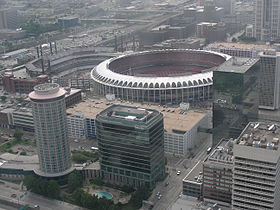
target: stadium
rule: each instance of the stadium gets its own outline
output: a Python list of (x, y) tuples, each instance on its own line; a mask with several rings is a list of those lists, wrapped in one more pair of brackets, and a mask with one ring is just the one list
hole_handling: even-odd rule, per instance
[(93, 81), (93, 85), (95, 93), (101, 96), (105, 96), (108, 94), (114, 94), (116, 98), (123, 100), (139, 102), (147, 102), (164, 104), (173, 103), (202, 101), (212, 98), (212, 71), (223, 63), (232, 57), (224, 54), (214, 52), (199, 50), (177, 50), (163, 50), (139, 52), (123, 55), (103, 61), (92, 70), (91, 75)]

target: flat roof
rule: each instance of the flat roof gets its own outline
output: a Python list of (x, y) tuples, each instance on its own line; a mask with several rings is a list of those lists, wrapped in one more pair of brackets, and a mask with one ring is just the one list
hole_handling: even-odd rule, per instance
[(240, 43), (224, 42), (216, 42), (208, 45), (207, 48), (211, 47), (220, 48), (232, 48), (239, 49), (250, 50), (250, 51), (254, 49), (263, 49), (261, 50), (268, 49), (272, 49), (272, 47), (267, 45), (259, 44), (252, 44)]
[(140, 107), (123, 105), (124, 104), (113, 104), (98, 114), (98, 116), (102, 117), (106, 117), (106, 120), (117, 120), (128, 123), (132, 122), (135, 123), (146, 124), (152, 122), (152, 120), (157, 118), (160, 114), (157, 110), (149, 109)]
[(5, 154), (0, 155), (0, 168), (9, 169), (15, 169), (27, 171), (32, 171), (36, 169), (39, 169), (39, 160), (37, 155), (29, 156), (25, 156), (12, 154), (8, 153), (3, 153)]
[(250, 122), (243, 131), (235, 142), (235, 144), (246, 147), (252, 147), (265, 149), (270, 150), (279, 150), (280, 125), (275, 123), (261, 122)]
[(251, 68), (254, 64), (258, 62), (259, 59), (257, 58), (249, 58), (236, 57), (232, 58), (227, 62), (222, 63), (222, 64), (215, 69), (214, 72), (225, 72), (240, 73), (244, 73)]
[(185, 113), (187, 114), (179, 114), (177, 110), (176, 109), (176, 113), (168, 112), (163, 112), (164, 118), (164, 126), (166, 131), (169, 132), (177, 131), (181, 131), (185, 132), (192, 129), (193, 127), (194, 126), (202, 120), (207, 114), (203, 112), (193, 111), (189, 111)]
[[(203, 162), (199, 161), (191, 170), (188, 174), (184, 177), (183, 182), (191, 182), (189, 181), (196, 183), (201, 183), (202, 185), (202, 181), (203, 175), (201, 174), (200, 176), (199, 173), (202, 172), (203, 172)], [(200, 179), (197, 179), (198, 178)]]
[(232, 165), (233, 163), (233, 150), (232, 152), (233, 146), (233, 139), (222, 139), (216, 147), (210, 154), (206, 159), (204, 162), (206, 163), (209, 162), (227, 164)]
[(146, 109), (151, 109), (159, 111), (163, 114), (164, 122), (164, 129), (168, 132), (172, 132), (175, 130), (184, 131), (184, 132), (189, 130), (207, 115), (207, 111), (189, 110), (183, 113), (183, 111), (178, 107), (165, 107), (157, 105), (153, 105), (137, 103), (125, 101), (109, 101), (104, 98), (99, 99), (88, 99), (73, 106), (67, 109), (67, 114), (77, 115), (75, 114), (82, 112), (86, 118), (91, 118), (95, 119), (99, 113), (113, 104), (117, 104), (122, 105), (138, 107)]
[(265, 57), (275, 57), (278, 56), (276, 57), (280, 56), (280, 52), (278, 52), (275, 50), (268, 50), (266, 51), (260, 52), (259, 55)]
[(30, 94), (29, 92), (29, 97), (32, 101), (32, 99), (37, 100), (45, 100), (57, 98), (62, 96), (66, 94), (66, 92), (64, 88), (60, 88), (58, 84), (54, 83), (43, 83), (45, 84), (40, 84), (35, 86), (33, 91)]

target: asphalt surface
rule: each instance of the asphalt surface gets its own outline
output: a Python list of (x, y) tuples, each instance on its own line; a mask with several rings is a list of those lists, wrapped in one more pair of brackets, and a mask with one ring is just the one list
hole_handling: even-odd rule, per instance
[(1, 203), (1, 200), (0, 203), (0, 210), (18, 210), (18, 208), (7, 205)]
[[(153, 210), (166, 210), (171, 209), (172, 205), (179, 197), (182, 192), (182, 181), (184, 178), (191, 170), (197, 163), (205, 158), (207, 154), (206, 153), (207, 148), (211, 145), (211, 141), (210, 138), (212, 137), (208, 137), (206, 141), (194, 152), (195, 156), (191, 159), (184, 158), (178, 159), (177, 163), (172, 163), (172, 165), (169, 165), (169, 174), (164, 181), (160, 182), (153, 191), (152, 195), (149, 199), (149, 201), (153, 202), (154, 204)], [(162, 196), (159, 200), (157, 195), (156, 195), (159, 191)], [(181, 175), (177, 175), (177, 170), (181, 170)], [(168, 185), (165, 184), (168, 183)]]
[[(24, 205), (28, 204), (31, 207), (35, 207), (33, 206), (38, 205), (40, 206), (40, 210), (76, 210), (83, 209), (83, 208), (61, 201), (47, 198), (27, 191), (21, 190), (19, 185), (8, 182), (2, 181), (0, 183), (0, 199), (6, 200), (15, 203), (19, 204)], [(10, 210), (17, 209), (13, 207), (7, 208), (6, 209), (6, 205), (0, 202), (0, 210), (1, 210), (1, 208)]]

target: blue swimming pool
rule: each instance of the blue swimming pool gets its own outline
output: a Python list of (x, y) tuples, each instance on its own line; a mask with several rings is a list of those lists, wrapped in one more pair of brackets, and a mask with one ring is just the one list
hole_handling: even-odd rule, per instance
[(97, 196), (98, 198), (102, 198), (103, 197), (108, 199), (112, 199), (113, 197), (114, 196), (110, 193), (106, 192), (98, 192), (93, 195)]

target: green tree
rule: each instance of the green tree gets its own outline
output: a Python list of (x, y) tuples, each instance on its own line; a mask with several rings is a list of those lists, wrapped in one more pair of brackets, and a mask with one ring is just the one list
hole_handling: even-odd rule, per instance
[(81, 189), (79, 188), (75, 190), (72, 194), (72, 198), (73, 198), (75, 203), (80, 206), (82, 206), (82, 201), (81, 203), (82, 199), (82, 195), (84, 194), (84, 191)]
[(20, 130), (16, 130), (13, 136), (14, 136), (14, 137), (17, 141), (21, 141), (22, 139), (23, 134)]
[(81, 174), (82, 173), (77, 172), (79, 171), (75, 171), (71, 173), (68, 177), (68, 188), (70, 192), (72, 192), (76, 190), (77, 188), (81, 188), (83, 184), (83, 178)]
[(60, 194), (60, 188), (56, 181), (52, 180), (49, 180), (49, 181), (45, 179), (36, 177), (34, 176), (26, 176), (23, 182), (27, 189), (35, 193), (46, 196), (50, 198), (58, 199)]
[(74, 153), (72, 156), (72, 160), (77, 163), (84, 163), (89, 159), (87, 157), (82, 154), (78, 153)]
[(101, 186), (105, 185), (104, 184), (103, 180), (100, 178), (94, 178), (96, 179), (92, 179), (91, 182), (96, 185)]
[(49, 182), (48, 180), (47, 192), (47, 196), (51, 198), (58, 199), (60, 196), (60, 188), (56, 181), (52, 180), (50, 180)]
[(130, 204), (136, 207), (136, 208), (140, 208), (142, 205), (142, 201), (148, 199), (150, 195), (150, 193), (149, 189), (145, 186), (142, 186), (140, 187), (136, 190), (134, 194), (133, 193), (129, 202), (129, 204)]
[(30, 175), (27, 176), (26, 175), (23, 181), (23, 183), (26, 187), (28, 191), (29, 190), (33, 188), (34, 180), (35, 182), (35, 177)]
[(23, 98), (19, 97), (20, 98), (16, 98), (16, 101), (19, 103), (21, 103), (25, 100)]
[(7, 97), (3, 95), (4, 96), (0, 96), (2, 102), (5, 102), (7, 98)]

